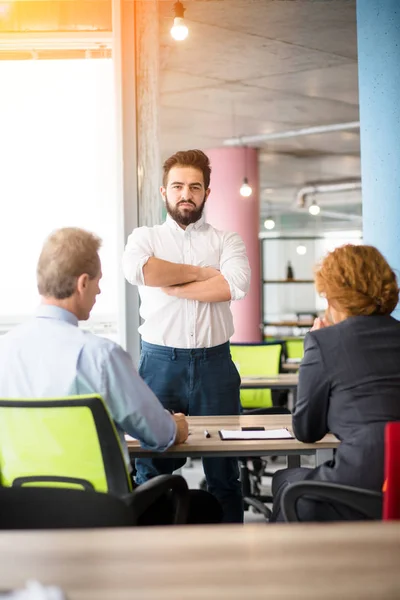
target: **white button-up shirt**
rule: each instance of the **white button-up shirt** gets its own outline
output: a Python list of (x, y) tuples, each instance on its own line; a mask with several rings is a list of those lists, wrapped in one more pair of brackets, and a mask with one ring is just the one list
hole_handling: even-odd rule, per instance
[(183, 229), (168, 215), (166, 222), (157, 226), (136, 228), (129, 237), (123, 257), (123, 268), (126, 279), (133, 285), (138, 285), (141, 302), (140, 314), (144, 321), (139, 330), (143, 340), (150, 343), (178, 348), (207, 348), (226, 343), (234, 333), (233, 320), (229, 302), (219, 302), (207, 303), (170, 296), (162, 292), (160, 288), (145, 286), (143, 268), (149, 259), (153, 257), (176, 263), (215, 268), (219, 270), (229, 284), (232, 300), (242, 300), (248, 291), (250, 283), (250, 268), (243, 241), (237, 233), (219, 231), (205, 222), (204, 217)]

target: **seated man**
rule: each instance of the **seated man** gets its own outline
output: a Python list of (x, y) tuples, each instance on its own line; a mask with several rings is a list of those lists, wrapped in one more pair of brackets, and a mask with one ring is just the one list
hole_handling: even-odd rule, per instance
[[(185, 441), (188, 435), (188, 425), (184, 414), (170, 415), (136, 372), (130, 357), (117, 343), (78, 329), (78, 321), (88, 319), (100, 291), (101, 265), (98, 253), (102, 241), (94, 235), (79, 228), (64, 228), (55, 232), (46, 240), (39, 258), (37, 269), (38, 289), (43, 299), (35, 318), (24, 323), (0, 338), (0, 397), (31, 397), (44, 398), (97, 393), (102, 396), (117, 427), (127, 464), (131, 470), (129, 456), (124, 437), (124, 431), (138, 439), (144, 448), (162, 452), (173, 444)], [(222, 515), (220, 505), (209, 493), (191, 492), (189, 522), (220, 522)], [(143, 515), (143, 523), (166, 523), (172, 520), (172, 507), (166, 499)]]

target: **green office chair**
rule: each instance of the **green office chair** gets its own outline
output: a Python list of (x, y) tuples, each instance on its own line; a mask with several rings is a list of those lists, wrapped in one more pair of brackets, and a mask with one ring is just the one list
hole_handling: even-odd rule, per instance
[(286, 357), (289, 359), (302, 359), (304, 354), (304, 338), (298, 339), (291, 339), (286, 340), (285, 344), (286, 348)]
[(173, 476), (155, 478), (139, 487), (132, 493), (131, 479), (127, 470), (116, 428), (101, 397), (95, 394), (90, 395), (47, 399), (0, 399), (0, 487), (39, 487), (68, 488), (106, 493), (121, 497), (134, 496), (138, 515), (163, 494), (170, 490), (178, 496), (177, 510), (174, 522), (185, 522), (187, 511), (187, 486), (183, 489), (180, 481), (176, 481)]
[(96, 395), (50, 399), (0, 399), (0, 466), (2, 486), (30, 485), (84, 489), (123, 495), (132, 491), (129, 475), (126, 468), (118, 435), (101, 396)]
[[(278, 343), (276, 344), (261, 344), (239, 345), (231, 344), (231, 355), (241, 377), (252, 376), (273, 376), (278, 374), (280, 370), (282, 345)], [(261, 408), (267, 408), (273, 406), (271, 390), (265, 389), (247, 389), (241, 391), (240, 396), (243, 409)]]

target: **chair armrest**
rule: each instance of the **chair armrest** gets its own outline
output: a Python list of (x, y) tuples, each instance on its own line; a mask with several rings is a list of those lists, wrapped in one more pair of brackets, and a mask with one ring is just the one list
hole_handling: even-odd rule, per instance
[(281, 506), (284, 519), (288, 522), (295, 522), (300, 521), (297, 511), (297, 503), (299, 499), (306, 496), (318, 500), (329, 502), (337, 502), (359, 512), (368, 519), (379, 520), (382, 518), (382, 507), (383, 497), (381, 493), (364, 489), (332, 483), (312, 481), (300, 481), (287, 486), (282, 495)]
[(174, 513), (173, 524), (186, 524), (189, 507), (189, 490), (186, 482), (184, 478), (178, 475), (159, 475), (135, 488), (131, 495), (125, 498), (133, 510), (135, 523), (146, 509), (163, 495), (171, 492), (175, 509)]

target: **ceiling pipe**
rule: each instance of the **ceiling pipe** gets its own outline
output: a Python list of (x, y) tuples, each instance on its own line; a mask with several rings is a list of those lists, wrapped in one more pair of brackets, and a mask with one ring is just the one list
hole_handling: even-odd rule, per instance
[(361, 225), (362, 221), (362, 217), (359, 215), (355, 215), (350, 213), (346, 213), (335, 211), (329, 211), (321, 208), (319, 215), (324, 217), (329, 218), (340, 220), (341, 219), (346, 221), (350, 221)]
[(361, 190), (361, 180), (357, 181), (354, 181), (335, 183), (310, 184), (301, 188), (297, 193), (295, 203), (297, 207), (304, 208), (306, 204), (307, 196), (328, 193), (344, 192)]
[(360, 125), (360, 121), (353, 121), (355, 122), (340, 123), (302, 128), (295, 130), (265, 134), (260, 134), (234, 137), (224, 140), (223, 144), (226, 146), (239, 146), (273, 140), (290, 138), (299, 136), (319, 134), (356, 129), (359, 129)]
[[(362, 220), (362, 216), (349, 213), (342, 212), (336, 211), (331, 211), (321, 208), (320, 212), (318, 216), (324, 217), (338, 220), (349, 221), (361, 226)], [(282, 206), (271, 207), (274, 215), (292, 213), (300, 213), (304, 214), (304, 209), (297, 206), (284, 207), (284, 210), (282, 210)], [(261, 215), (261, 219), (263, 220), (269, 215), (271, 211)]]

